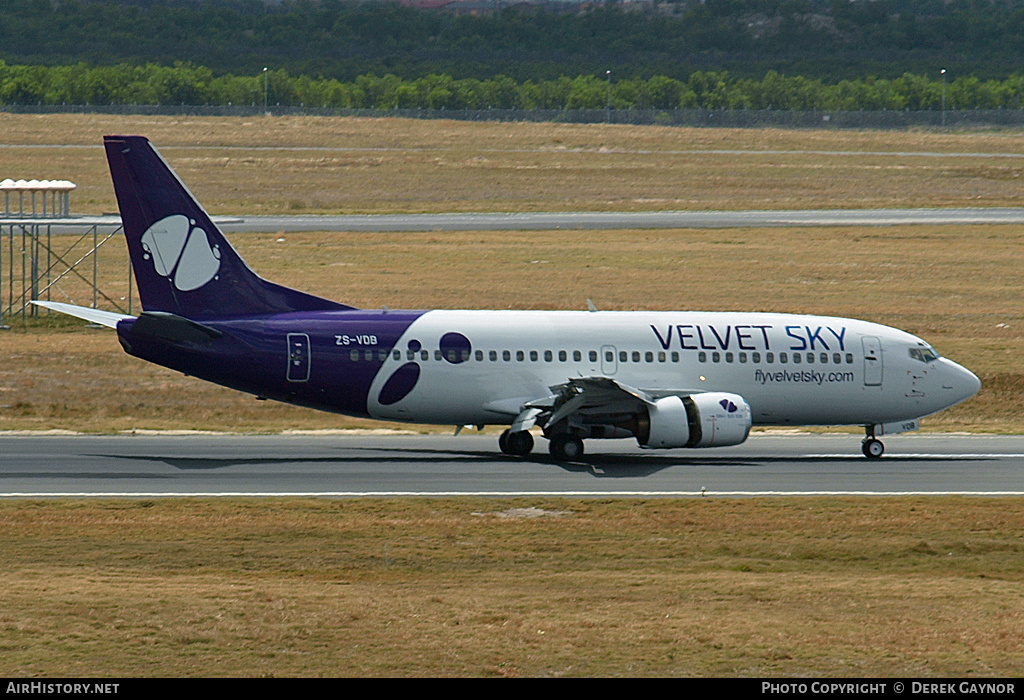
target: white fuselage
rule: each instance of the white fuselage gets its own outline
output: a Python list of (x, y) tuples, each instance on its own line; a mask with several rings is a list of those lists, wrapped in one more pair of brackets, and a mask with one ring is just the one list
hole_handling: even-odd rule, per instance
[[(917, 418), (937, 412), (972, 396), (981, 384), (972, 373), (952, 361), (935, 356), (926, 342), (908, 333), (874, 323), (834, 317), (741, 312), (428, 311), (408, 328), (387, 358), (369, 393), (368, 410), (375, 419), (456, 424), (507, 424), (524, 403), (549, 394), (549, 388), (573, 378), (607, 377), (655, 396), (684, 395), (703, 392), (727, 392), (740, 395), (749, 403), (754, 425), (872, 425)], [(383, 406), (375, 397), (394, 370), (409, 363), (419, 364), (419, 377), (413, 389), (400, 400)], [(442, 337), (457, 335), (469, 341), (457, 351), (442, 352)]]

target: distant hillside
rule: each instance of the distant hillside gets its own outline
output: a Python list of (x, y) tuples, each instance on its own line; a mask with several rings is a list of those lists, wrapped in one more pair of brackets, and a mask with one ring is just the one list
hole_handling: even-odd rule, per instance
[(353, 81), (358, 75), (390, 73), (409, 80), (431, 74), (484, 79), (503, 74), (520, 81), (592, 74), (604, 77), (609, 69), (613, 80), (660, 75), (685, 80), (695, 71), (726, 70), (739, 77), (760, 77), (770, 71), (829, 81), (870, 76), (892, 79), (908, 72), (932, 76), (944, 67), (952, 74), (1001, 79), (1024, 70), (1024, 0), (709, 0), (705, 2), (518, 5), (490, 13), (483, 2), (476, 16), (455, 11), (459, 4), (437, 9), (417, 9), (390, 2), (352, 2), (341, 0), (289, 0), (273, 5), (254, 0), (155, 0), (151, 2), (97, 0), (0, 0), (0, 58), (10, 64), (44, 64), (191, 63), (209, 67), (216, 74), (256, 75), (266, 66), (293, 74)]

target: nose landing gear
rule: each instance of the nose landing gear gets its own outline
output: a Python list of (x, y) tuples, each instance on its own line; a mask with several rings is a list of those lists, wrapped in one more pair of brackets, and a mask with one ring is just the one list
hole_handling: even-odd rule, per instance
[(865, 457), (872, 459), (879, 459), (883, 454), (885, 448), (883, 443), (875, 437), (875, 433), (874, 426), (868, 426), (866, 429), (866, 436), (862, 443), (862, 451)]
[(862, 443), (862, 451), (864, 455), (870, 459), (876, 459), (882, 456), (884, 452), (884, 445), (880, 440), (873, 438), (866, 438)]

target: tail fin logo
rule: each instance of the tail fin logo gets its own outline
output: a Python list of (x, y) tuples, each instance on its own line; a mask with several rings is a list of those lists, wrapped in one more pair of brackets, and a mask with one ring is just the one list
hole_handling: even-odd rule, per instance
[(219, 246), (211, 245), (207, 233), (196, 225), (196, 221), (179, 214), (166, 217), (152, 224), (141, 237), (144, 258), (153, 262), (156, 272), (164, 277), (172, 279), (174, 286), (180, 291), (190, 291), (198, 289), (217, 277), (221, 255)]

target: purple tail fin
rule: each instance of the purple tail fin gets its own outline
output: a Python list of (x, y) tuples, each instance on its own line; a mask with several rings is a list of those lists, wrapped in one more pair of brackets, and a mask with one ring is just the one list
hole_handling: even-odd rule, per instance
[(145, 137), (138, 136), (105, 136), (104, 143), (143, 310), (167, 312), (193, 319), (265, 315), (295, 311), (344, 310), (350, 307), (266, 281), (251, 270), (224, 237), (195, 198)]

